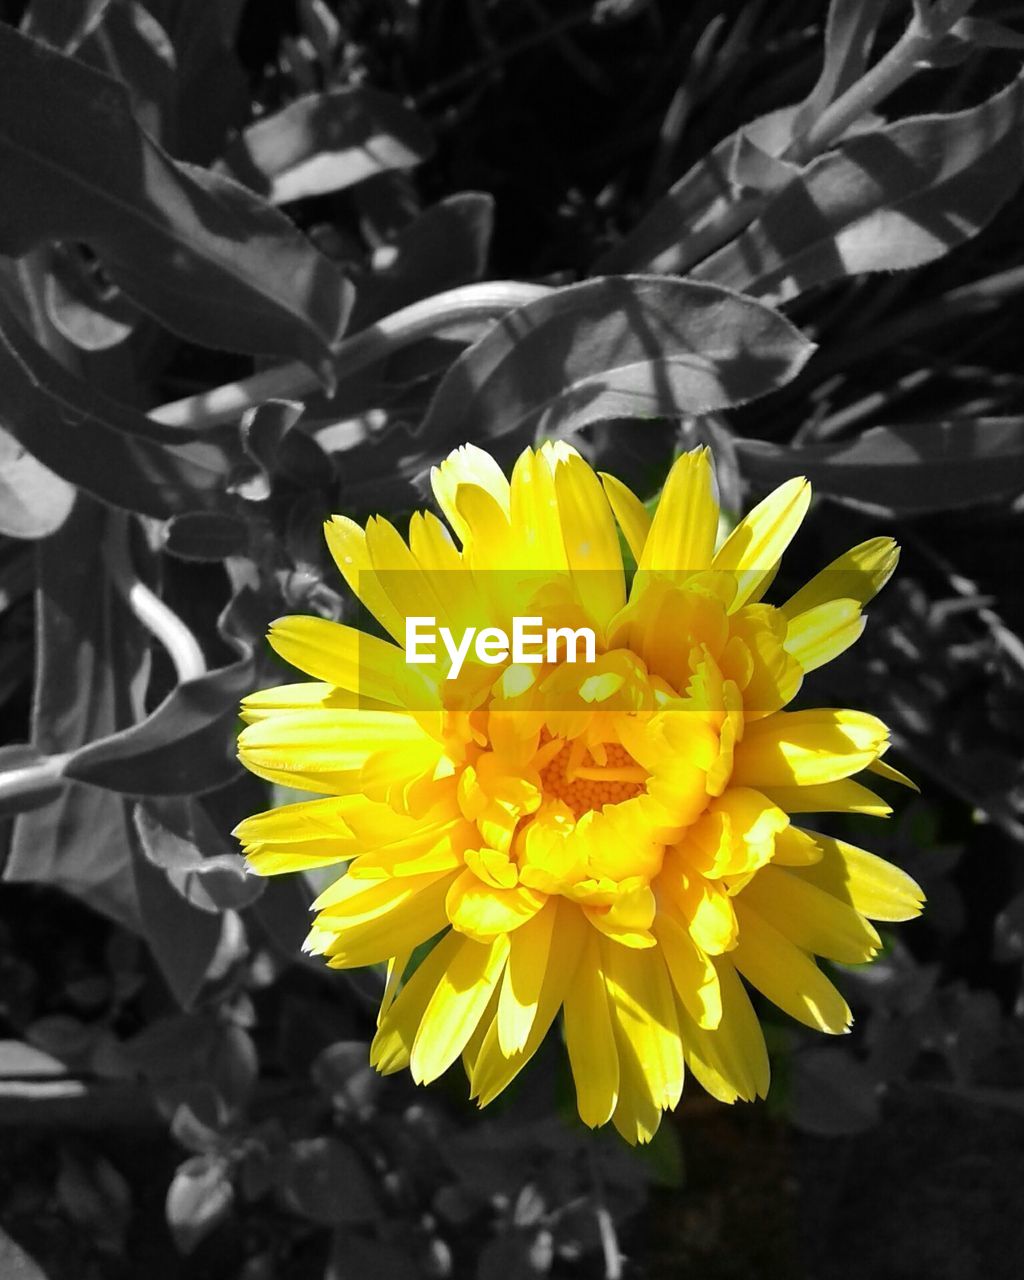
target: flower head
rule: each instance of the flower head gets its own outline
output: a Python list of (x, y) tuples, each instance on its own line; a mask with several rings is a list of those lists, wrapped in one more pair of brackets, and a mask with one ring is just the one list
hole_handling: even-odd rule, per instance
[[(420, 1083), (436, 1079), (461, 1056), (479, 1105), (492, 1101), (524, 1067), (556, 1020), (561, 1023), (584, 1123), (612, 1122), (630, 1142), (647, 1140), (680, 1097), (686, 1068), (723, 1102), (766, 1095), (769, 1060), (745, 982), (806, 1025), (837, 1034), (848, 1029), (850, 1008), (813, 957), (858, 964), (881, 946), (870, 920), (903, 920), (920, 911), (921, 891), (904, 873), (859, 848), (795, 825), (792, 816), (823, 812), (887, 814), (890, 807), (853, 776), (865, 770), (902, 780), (881, 758), (889, 742), (885, 726), (868, 713), (842, 709), (785, 710), (809, 672), (847, 649), (863, 631), (862, 605), (888, 580), (898, 556), (894, 542), (880, 537), (852, 549), (778, 608), (761, 601), (811, 499), (803, 478), (785, 483), (750, 513), (716, 550), (719, 514), (708, 452), (687, 453), (673, 466), (653, 520), (634, 494), (562, 443), (522, 453), (509, 481), (491, 456), (468, 445), (432, 472), (434, 495), (455, 536), (430, 512), (413, 515), (406, 542), (387, 520), (332, 518), (325, 533), (340, 572), (391, 640), (323, 619), (291, 616), (273, 624), (269, 640), (279, 654), (316, 680), (263, 691), (246, 699), (240, 758), (257, 775), (324, 795), (248, 818), (237, 830), (253, 869), (264, 874), (349, 864), (319, 898), (307, 947), (333, 966), (389, 965), (372, 1060), (382, 1072), (409, 1068)], [(412, 665), (404, 648), (409, 617), (434, 617), (454, 634), (531, 617), (564, 632), (541, 661), (486, 660), (470, 652), (454, 680), (452, 664)], [(568, 632), (587, 626), (597, 638), (592, 660), (570, 661)], [(630, 584), (624, 568), (620, 532), (637, 564)]]

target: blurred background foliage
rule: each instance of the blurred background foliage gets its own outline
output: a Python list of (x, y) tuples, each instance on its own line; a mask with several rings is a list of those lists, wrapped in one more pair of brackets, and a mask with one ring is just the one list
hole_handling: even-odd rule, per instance
[[(474, 1276), (920, 1277), (1016, 1276), (1024, 1240), (1013, 1200), (1024, 1174), (1024, 815), (1023, 370), (1024, 3), (880, 0), (693, 0), (31, 0), (0, 3), (0, 633), (2, 905), (0, 909), (0, 1273), (33, 1279)], [(469, 438), (507, 458), (539, 435), (563, 435), (652, 500), (676, 450), (712, 444), (725, 506), (738, 513), (781, 478), (808, 473), (819, 499), (780, 576), (799, 583), (848, 544), (884, 531), (899, 538), (904, 558), (857, 648), (812, 680), (816, 698), (877, 711), (893, 726), (896, 758), (922, 785), (887, 824), (843, 831), (905, 867), (925, 886), (929, 909), (869, 967), (838, 972), (859, 1021), (842, 1045), (770, 1020), (774, 1084), (765, 1107), (724, 1109), (690, 1087), (678, 1113), (644, 1152), (580, 1129), (558, 1054), (542, 1054), (511, 1096), (476, 1116), (455, 1079), (427, 1092), (365, 1067), (379, 975), (334, 973), (302, 958), (308, 887), (248, 879), (226, 831), (269, 797), (234, 761), (237, 697), (282, 675), (262, 639), (268, 620), (290, 610), (342, 617), (352, 609), (324, 555), (319, 527), (327, 513), (403, 515), (422, 502), (428, 465)]]

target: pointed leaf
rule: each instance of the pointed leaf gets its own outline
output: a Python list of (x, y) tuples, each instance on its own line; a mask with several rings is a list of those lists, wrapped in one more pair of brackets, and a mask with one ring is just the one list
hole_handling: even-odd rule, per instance
[(223, 505), (227, 501), (223, 491), (231, 464), (220, 446), (212, 441), (195, 440), (155, 423), (138, 411), (114, 401), (70, 373), (38, 345), (0, 305), (0, 424), (30, 453), (57, 476), (113, 506), (160, 518), (199, 508)]
[(766, 486), (778, 484), (798, 473), (806, 475), (818, 493), (848, 499), (877, 510), (904, 515), (938, 512), (1011, 499), (1024, 490), (1024, 417), (958, 419), (873, 428), (852, 440), (794, 448), (753, 440), (736, 440), (735, 445), (742, 472), (748, 479)]
[(235, 174), (277, 205), (350, 187), (379, 173), (410, 167), (429, 157), (434, 147), (430, 132), (420, 119), (394, 96), (365, 86), (341, 88), (303, 97), (248, 127), (226, 158)]
[[(37, 644), (32, 726), (33, 746), (46, 755), (72, 751), (93, 737), (117, 732), (138, 715), (137, 699), (146, 674), (149, 639), (121, 599), (95, 549), (103, 543), (111, 514), (82, 496), (62, 529), (37, 545)], [(3, 879), (13, 882), (41, 883), (64, 890), (129, 927), (138, 923), (123, 802), (118, 797), (87, 787), (64, 784), (50, 804), (17, 815)]]
[[(203, 345), (244, 352), (294, 355), (321, 369), (344, 326), (352, 290), (338, 267), (316, 251), (286, 218), (257, 196), (226, 177), (173, 160), (136, 124), (125, 85), (0, 24), (0, 153), (5, 175), (5, 198), (0, 207), (0, 250), (17, 257), (44, 240), (77, 240), (89, 244), (119, 286), (175, 333)], [(46, 111), (25, 111), (25, 101), (46, 102)]]
[(1024, 176), (1024, 74), (987, 102), (955, 114), (916, 117), (851, 137), (812, 163), (788, 184), (744, 232), (694, 269), (693, 277), (733, 287), (775, 303), (791, 299), (815, 285), (866, 272), (910, 268), (934, 260), (978, 233), (1014, 193)]
[(615, 417), (662, 417), (709, 412), (762, 396), (795, 376), (814, 347), (780, 314), (729, 291), (666, 277), (599, 278), (552, 292), (509, 313), (453, 364), (440, 385), (420, 432), (433, 448), (483, 436), (519, 439), (543, 430), (565, 435), (589, 422)]

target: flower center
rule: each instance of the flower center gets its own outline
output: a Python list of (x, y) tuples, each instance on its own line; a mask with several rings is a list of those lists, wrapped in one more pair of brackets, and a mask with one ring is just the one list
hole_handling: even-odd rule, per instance
[(540, 775), (545, 799), (555, 799), (564, 802), (578, 818), (588, 811), (628, 800), (644, 791), (646, 772), (619, 743), (601, 744), (593, 749), (583, 747), (581, 743), (566, 741), (556, 755), (546, 764)]

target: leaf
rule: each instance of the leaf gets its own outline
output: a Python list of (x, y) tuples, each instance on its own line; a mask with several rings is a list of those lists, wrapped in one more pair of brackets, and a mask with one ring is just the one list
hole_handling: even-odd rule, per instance
[(744, 477), (760, 485), (773, 486), (797, 474), (806, 474), (819, 493), (856, 502), (871, 509), (905, 516), (954, 510), (979, 504), (1010, 500), (1024, 490), (1024, 418), (1019, 417), (958, 419), (873, 428), (851, 440), (793, 448), (742, 438), (734, 443)]
[(424, 123), (394, 96), (365, 86), (340, 88), (305, 96), (249, 126), (225, 159), (236, 175), (278, 205), (347, 188), (379, 173), (411, 167), (433, 154), (433, 139)]
[(51, 250), (43, 287), (43, 299), (47, 316), (59, 333), (75, 346), (84, 351), (106, 351), (126, 341), (136, 329), (142, 313), (115, 287), (100, 279), (100, 273), (84, 261), (83, 256), (76, 246), (60, 245)]
[[(223, 916), (198, 908), (187, 901), (171, 883), (165, 872), (148, 859), (140, 848), (135, 847), (133, 861), (134, 880), (143, 935), (166, 983), (178, 1004), (185, 1010), (191, 1008), (205, 981), (221, 941), (225, 920)], [(133, 844), (138, 845), (137, 833), (133, 831)]]
[(914, 117), (845, 139), (836, 149), (820, 157), (793, 179), (742, 234), (701, 263), (692, 273), (695, 278), (726, 285), (776, 303), (797, 296), (813, 286), (865, 272), (912, 268), (936, 259), (980, 232), (1015, 191), (1024, 175), (1024, 75), (998, 94), (977, 106), (955, 114)]
[(65, 776), (124, 795), (182, 796), (215, 790), (232, 781), (241, 771), (234, 752), (239, 699), (253, 687), (255, 666), (249, 657), (178, 685), (144, 720), (110, 736), (98, 738), (76, 751), (64, 767)]
[(187, 1255), (225, 1219), (233, 1204), (234, 1191), (229, 1178), (226, 1158), (216, 1155), (198, 1155), (189, 1158), (178, 1168), (168, 1190), (165, 1209), (168, 1226), (179, 1250)]
[(78, 5), (68, 4), (66, 0), (30, 0), (22, 25), (22, 32), (67, 54), (73, 54), (96, 26), (112, 6), (114, 0), (86, 0)]
[(294, 1141), (289, 1147), (282, 1172), (282, 1188), (285, 1198), (297, 1212), (315, 1222), (325, 1225), (356, 1224), (375, 1220), (380, 1212), (369, 1178), (362, 1164), (349, 1148), (331, 1136)]
[(29, 1044), (15, 1040), (5, 1039), (0, 1041), (0, 1079), (31, 1079), (61, 1076), (68, 1074), (65, 1065), (56, 1058)]
[(230, 465), (221, 447), (213, 442), (175, 438), (175, 433), (135, 410), (110, 399), (84, 381), (71, 374), (38, 345), (0, 305), (0, 384), (4, 388), (0, 408), (0, 425), (54, 474), (110, 505), (163, 519), (184, 511), (226, 503), (223, 492)]
[[(32, 721), (32, 745), (45, 756), (72, 751), (95, 736), (113, 733), (131, 723), (138, 713), (146, 673), (149, 640), (125, 605), (95, 551), (106, 536), (110, 513), (82, 496), (59, 532), (37, 544), (36, 666)], [(37, 883), (66, 891), (128, 927), (137, 925), (137, 911), (123, 801), (117, 797), (88, 787), (66, 784), (49, 804), (16, 817), (4, 880)]]
[(39, 1264), (0, 1226), (0, 1274), (7, 1280), (49, 1280)]
[(187, 902), (201, 910), (216, 913), (229, 909), (242, 910), (259, 897), (266, 882), (247, 873), (244, 860), (228, 843), (199, 802), (192, 798), (148, 799), (135, 806), (133, 818), (143, 852), (151, 863), (165, 872), (169, 883)]
[(428, 208), (398, 234), (385, 250), (389, 257), (387, 264), (362, 281), (352, 316), (352, 329), (359, 329), (420, 299), (483, 278), (493, 229), (494, 200), (488, 193), (461, 191)]
[(137, 0), (120, 0), (108, 6), (77, 51), (77, 59), (124, 83), (129, 91), (132, 114), (141, 127), (156, 141), (176, 153), (173, 127), (175, 120), (178, 92), (175, 54), (167, 33), (154, 16)]
[[(321, 371), (327, 368), (331, 348), (343, 330), (351, 300), (351, 288), (338, 267), (316, 251), (285, 217), (257, 196), (225, 177), (171, 159), (132, 118), (129, 93), (124, 84), (0, 25), (0, 159), (4, 165), (6, 197), (0, 207), (0, 250), (17, 257), (44, 240), (71, 240), (87, 242), (117, 284), (172, 331), (202, 345), (242, 352), (295, 355)], [(47, 111), (25, 111), (24, 101), (46, 101)]]
[(51, 471), (25, 450), (4, 428), (0, 426), (0, 533), (16, 538), (31, 539), (48, 537), (60, 528), (70, 511), (76, 495), (74, 487)]
[(736, 156), (745, 137), (769, 157), (780, 157), (791, 141), (793, 122), (797, 108), (785, 107), (754, 120), (719, 142), (711, 151), (682, 176), (620, 243), (600, 258), (594, 269), (596, 273), (620, 273), (630, 271), (683, 273), (723, 242), (721, 230), (726, 215), (740, 228), (748, 224), (768, 202), (763, 191), (737, 189), (734, 183)]
[(230, 556), (245, 555), (249, 545), (249, 531), (244, 521), (225, 512), (186, 512), (169, 520), (164, 535), (164, 549), (170, 554), (184, 560), (206, 562), (220, 561)]
[(796, 376), (814, 347), (780, 314), (726, 290), (665, 277), (600, 278), (560, 289), (512, 311), (454, 362), (437, 390), (419, 434), (435, 449), (470, 439), (509, 437), (517, 440), (529, 433), (554, 432), (564, 436), (589, 422), (612, 417), (657, 417), (709, 412), (762, 396)]

